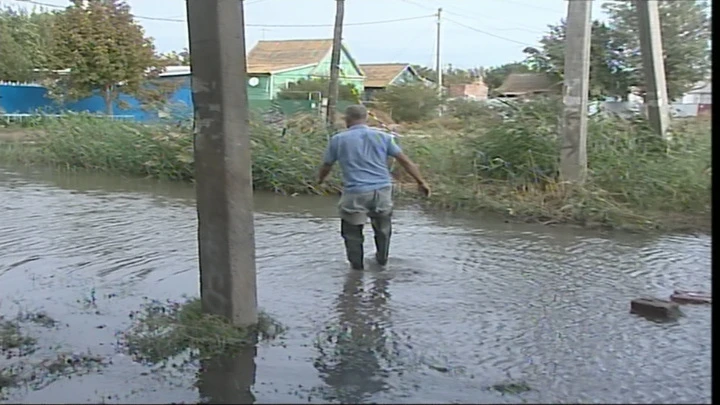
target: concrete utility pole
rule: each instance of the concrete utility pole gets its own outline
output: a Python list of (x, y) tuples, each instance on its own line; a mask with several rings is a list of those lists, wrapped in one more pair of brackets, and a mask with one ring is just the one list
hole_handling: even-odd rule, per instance
[(187, 0), (187, 10), (190, 45), (194, 112), (194, 152), (197, 201), (201, 299), (204, 311), (229, 318), (237, 326), (246, 326), (257, 323), (257, 304), (253, 210), (253, 198), (246, 81), (246, 55), (244, 31), (243, 2), (236, 0)]
[(438, 97), (442, 97), (443, 93), (443, 74), (442, 70), (441, 47), (441, 22), (442, 8), (438, 8), (437, 17), (436, 47), (436, 61), (437, 83), (437, 89)]
[(340, 60), (342, 44), (342, 37), (344, 14), (344, 8), (345, 0), (336, 0), (336, 12), (334, 28), (332, 52), (331, 56), (330, 77), (327, 108), (327, 125), (329, 129), (334, 130), (337, 105), (337, 100), (339, 96), (339, 86)]
[(641, 51), (646, 85), (646, 92), (645, 105), (647, 109), (649, 123), (658, 135), (664, 138), (670, 121), (669, 112), (669, 105), (664, 64), (664, 60), (658, 4), (658, 0), (635, 0), (634, 2), (638, 16)]
[(585, 181), (587, 174), (587, 131), (588, 109), (591, 24), (591, 16), (592, 0), (569, 0), (565, 40), (564, 82), (563, 91), (563, 110), (561, 125), (560, 176), (563, 181), (581, 184)]

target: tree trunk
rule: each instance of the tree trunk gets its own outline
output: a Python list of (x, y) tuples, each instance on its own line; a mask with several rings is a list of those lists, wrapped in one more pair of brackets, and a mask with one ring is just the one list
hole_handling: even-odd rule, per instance
[(113, 86), (107, 86), (104, 90), (104, 98), (106, 110), (106, 114), (109, 116), (113, 116), (114, 112), (113, 111), (113, 103), (114, 99), (113, 94)]

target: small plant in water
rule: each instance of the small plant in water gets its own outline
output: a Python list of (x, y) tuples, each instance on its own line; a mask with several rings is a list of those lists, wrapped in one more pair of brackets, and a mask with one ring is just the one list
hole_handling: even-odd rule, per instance
[(5, 356), (12, 356), (13, 352), (17, 352), (17, 355), (25, 354), (33, 351), (36, 344), (36, 339), (23, 333), (18, 322), (11, 321), (7, 321), (0, 317), (0, 353)]
[(533, 390), (526, 382), (518, 381), (517, 382), (513, 382), (499, 383), (492, 386), (490, 388), (502, 394), (506, 394), (515, 395), (524, 393)]
[(194, 298), (182, 303), (169, 301), (165, 303), (155, 300), (143, 306), (142, 310), (131, 313), (130, 316), (134, 321), (133, 325), (121, 335), (120, 342), (137, 360), (152, 364), (165, 362), (174, 357), (187, 353), (194, 359), (210, 358), (235, 352), (256, 343), (258, 339), (263, 340), (275, 339), (285, 329), (265, 313), (260, 312), (258, 324), (250, 328), (238, 328), (221, 317), (203, 313), (200, 299)]

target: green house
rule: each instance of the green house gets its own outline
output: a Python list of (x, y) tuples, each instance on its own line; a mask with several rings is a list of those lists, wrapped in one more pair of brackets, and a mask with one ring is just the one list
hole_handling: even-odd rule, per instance
[[(274, 100), (277, 94), (291, 83), (304, 79), (328, 78), (330, 74), (332, 39), (313, 40), (259, 41), (250, 51), (247, 58), (248, 84), (248, 97), (250, 101)], [(364, 89), (364, 75), (360, 67), (351, 56), (344, 44), (341, 51), (340, 66), (340, 84), (353, 84), (361, 95)]]

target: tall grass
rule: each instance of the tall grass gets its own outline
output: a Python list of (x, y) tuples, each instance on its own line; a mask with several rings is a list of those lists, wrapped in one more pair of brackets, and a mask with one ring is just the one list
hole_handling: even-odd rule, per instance
[[(456, 209), (489, 209), (522, 218), (552, 222), (574, 222), (613, 225), (656, 226), (676, 214), (684, 220), (689, 216), (709, 223), (711, 171), (711, 136), (709, 122), (675, 122), (672, 141), (666, 144), (653, 135), (644, 122), (598, 116), (590, 119), (588, 135), (589, 179), (583, 187), (571, 186), (559, 181), (557, 175), (559, 165), (557, 127), (558, 105), (549, 99), (536, 102), (521, 103), (452, 121), (460, 129), (448, 130), (440, 121), (426, 125), (426, 137), (406, 136), (401, 141), (404, 150), (419, 164), (435, 190), (430, 203), (438, 207)], [(0, 144), (0, 160), (107, 171), (177, 180), (193, 180), (192, 133), (187, 125), (147, 125), (79, 116), (57, 120), (42, 120), (34, 138), (35, 144)], [(266, 125), (251, 125), (254, 188), (287, 194), (304, 193), (322, 194), (340, 190), (338, 169), (326, 187), (318, 188), (315, 184), (316, 173), (328, 138), (322, 124), (309, 117), (289, 121), (286, 130)]]

